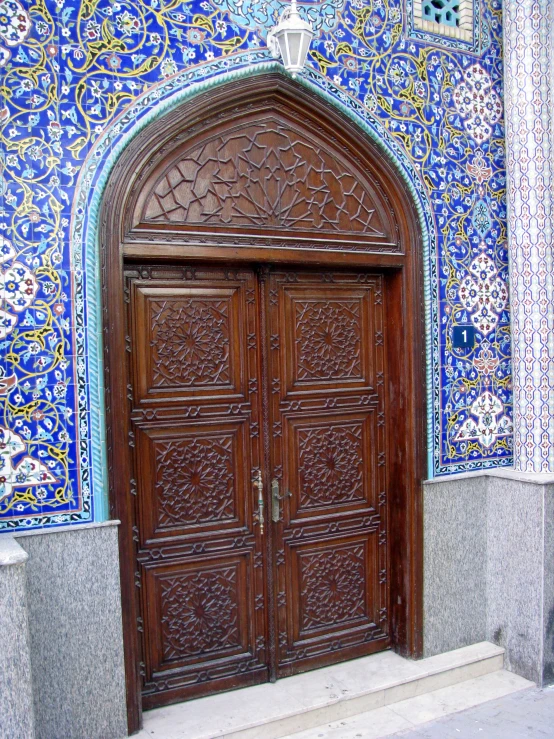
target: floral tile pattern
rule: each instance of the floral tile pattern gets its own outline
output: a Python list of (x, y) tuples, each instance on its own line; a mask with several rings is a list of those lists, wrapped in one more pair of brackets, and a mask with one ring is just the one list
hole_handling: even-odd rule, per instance
[(554, 21), (554, 6), (550, 0), (505, 0), (506, 42), (506, 66), (510, 73), (506, 93), (507, 140), (510, 154), (508, 161), (511, 206), (509, 216), (511, 261), (514, 397), (516, 411), (514, 421), (514, 467), (518, 470), (533, 473), (554, 473), (554, 347), (552, 339), (554, 327), (554, 292), (552, 260), (554, 201), (553, 197), (554, 133), (551, 123), (554, 89), (552, 70), (552, 29)]
[[(85, 521), (101, 517), (104, 503), (102, 380), (94, 207), (113, 157), (133, 130), (153, 112), (169, 109), (174, 97), (225, 75), (254, 73), (270, 62), (264, 39), (284, 4), (279, 0), (38, 0), (32, 5), (15, 0), (0, 0), (0, 280), (0, 478), (0, 528), (25, 528)], [(409, 26), (410, 3), (399, 0), (305, 0), (298, 5), (317, 27), (304, 82), (334, 101), (382, 141), (392, 158), (403, 162), (428, 224), (427, 287), (431, 475), (511, 463), (511, 382), (508, 304), (504, 149), (501, 76), (501, 8), (499, 0), (488, 0), (475, 6), (478, 29), (476, 45), (414, 37)], [(453, 326), (473, 326), (475, 345), (453, 347)]]

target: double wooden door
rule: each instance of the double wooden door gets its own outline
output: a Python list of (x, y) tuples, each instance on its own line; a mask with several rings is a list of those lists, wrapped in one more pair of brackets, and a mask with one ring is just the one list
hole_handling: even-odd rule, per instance
[(126, 271), (130, 384), (129, 395), (133, 456), (137, 594), (142, 658), (143, 704), (145, 708), (283, 676), (386, 648), (389, 644), (388, 614), (387, 483), (387, 422), (384, 277), (378, 273), (185, 266), (129, 266)]

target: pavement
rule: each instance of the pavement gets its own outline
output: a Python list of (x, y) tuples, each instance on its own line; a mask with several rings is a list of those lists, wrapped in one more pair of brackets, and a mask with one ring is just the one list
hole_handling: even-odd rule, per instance
[(554, 686), (543, 690), (534, 688), (518, 692), (480, 705), (423, 725), (415, 729), (406, 730), (389, 736), (405, 739), (531, 739), (554, 739)]

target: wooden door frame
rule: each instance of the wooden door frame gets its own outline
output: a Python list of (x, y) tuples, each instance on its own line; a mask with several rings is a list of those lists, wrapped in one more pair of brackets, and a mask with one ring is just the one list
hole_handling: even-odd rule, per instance
[[(137, 627), (138, 609), (136, 593), (130, 443), (127, 398), (129, 382), (127, 375), (125, 324), (124, 262), (211, 261), (238, 264), (272, 263), (321, 267), (362, 268), (382, 272), (386, 275), (388, 337), (387, 348), (389, 375), (388, 395), (389, 421), (389, 539), (391, 570), (390, 624), (393, 649), (405, 657), (420, 658), (422, 651), (423, 583), (423, 515), (421, 483), (425, 473), (426, 453), (425, 334), (423, 288), (423, 256), (422, 239), (416, 209), (407, 188), (382, 151), (357, 126), (319, 96), (281, 74), (270, 73), (227, 84), (196, 97), (149, 126), (130, 143), (113, 170), (104, 195), (100, 221), (106, 423), (110, 516), (121, 521), (119, 539), (125, 665), (129, 733), (141, 727), (140, 650)], [(398, 249), (369, 252), (351, 251), (345, 252), (257, 246), (259, 242), (229, 242), (217, 245), (197, 235), (167, 234), (160, 240), (133, 230), (128, 212), (152, 162), (169, 153), (178, 142), (198, 131), (210, 116), (240, 115), (240, 111), (263, 106), (281, 106), (316, 125), (338, 147), (356, 153), (356, 160), (379, 184), (397, 221)]]

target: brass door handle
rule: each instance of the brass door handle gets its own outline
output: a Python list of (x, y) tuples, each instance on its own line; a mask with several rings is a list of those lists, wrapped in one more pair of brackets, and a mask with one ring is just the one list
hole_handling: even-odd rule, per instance
[(289, 492), (283, 495), (279, 495), (279, 481), (275, 478), (271, 482), (272, 504), (272, 521), (276, 523), (281, 520), (280, 515), (280, 501), (286, 497), (290, 497), (293, 495)]
[(258, 509), (254, 516), (255, 522), (259, 523), (260, 529), (260, 534), (264, 534), (264, 510), (263, 487), (263, 483), (261, 470), (258, 470), (257, 474), (253, 478), (253, 484), (258, 490), (258, 496), (257, 501), (258, 505)]

